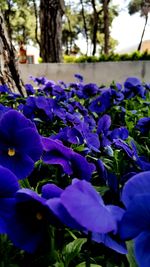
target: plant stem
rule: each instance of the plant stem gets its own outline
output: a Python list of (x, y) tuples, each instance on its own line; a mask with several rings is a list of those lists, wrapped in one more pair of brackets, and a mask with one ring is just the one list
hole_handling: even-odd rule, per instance
[(92, 234), (89, 230), (88, 233), (86, 245), (87, 245), (86, 252), (86, 267), (90, 267), (90, 255), (91, 241), (91, 234)]

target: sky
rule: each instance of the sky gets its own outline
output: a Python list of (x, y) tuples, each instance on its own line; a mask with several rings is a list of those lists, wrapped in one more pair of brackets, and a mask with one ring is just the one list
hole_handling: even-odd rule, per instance
[[(119, 5), (120, 13), (119, 11), (119, 16), (115, 18), (112, 24), (111, 35), (114, 39), (118, 40), (119, 43), (116, 49), (117, 52), (122, 51), (123, 51), (127, 48), (139, 44), (144, 25), (145, 21), (143, 17), (141, 17), (138, 13), (131, 16), (129, 15), (126, 7), (129, 2), (128, 0), (113, 0), (113, 3)], [(148, 20), (148, 24), (145, 32), (143, 40), (147, 40), (150, 39), (150, 17)]]
[[(132, 16), (128, 14), (127, 6), (130, 1), (128, 0), (113, 0), (112, 3), (119, 6), (119, 16), (114, 19), (112, 25), (111, 32), (111, 36), (118, 41), (118, 44), (116, 48), (115, 52), (126, 52), (127, 48), (132, 47), (138, 47), (141, 37), (142, 34), (145, 21), (143, 17), (141, 17), (139, 13), (137, 13), (133, 15)], [(150, 39), (150, 18), (149, 16), (147, 27), (144, 36), (143, 40), (147, 40)], [(83, 39), (78, 41), (78, 43), (83, 53), (86, 52), (86, 42), (83, 41)]]

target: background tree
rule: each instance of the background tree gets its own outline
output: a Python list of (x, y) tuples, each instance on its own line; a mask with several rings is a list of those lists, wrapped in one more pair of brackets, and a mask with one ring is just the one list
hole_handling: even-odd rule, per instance
[(15, 51), (11, 41), (7, 30), (5, 20), (0, 10), (0, 82), (1, 84), (5, 84), (14, 92), (20, 91), (19, 92), (22, 96), (24, 93), (24, 89), (22, 80), (21, 80), (15, 59)]
[(76, 42), (78, 38), (78, 34), (80, 33), (80, 28), (81, 30), (80, 24), (81, 18), (80, 20), (79, 15), (75, 5), (72, 3), (67, 3), (65, 7), (65, 13), (63, 17), (62, 30), (62, 42), (64, 54), (69, 55), (71, 54), (74, 49), (75, 45), (76, 47)]
[(130, 1), (130, 2), (128, 6), (129, 14), (131, 15), (136, 13), (139, 12), (142, 14), (140, 15), (145, 17), (145, 22), (141, 37), (137, 50), (140, 51), (144, 35), (148, 20), (148, 15), (150, 11), (150, 0), (134, 0)]
[(35, 17), (34, 4), (32, 0), (26, 0), (28, 1), (22, 0), (1, 0), (0, 3), (0, 9), (2, 12), (4, 16), (6, 22), (9, 35), (12, 41), (16, 44), (20, 41), (22, 40), (26, 43), (30, 43), (31, 42), (35, 44), (36, 44), (35, 32), (36, 22)]
[(64, 0), (50, 0), (44, 1), (46, 0), (41, 0), (40, 3), (40, 42), (41, 46), (40, 55), (42, 58), (44, 62), (61, 62), (62, 60), (62, 17), (65, 11), (65, 9)]

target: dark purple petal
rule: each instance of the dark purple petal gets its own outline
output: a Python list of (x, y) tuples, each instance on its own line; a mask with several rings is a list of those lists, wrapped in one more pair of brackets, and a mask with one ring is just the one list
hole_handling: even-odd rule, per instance
[(9, 197), (13, 197), (18, 189), (20, 188), (17, 177), (8, 169), (1, 166), (0, 167), (0, 198), (4, 197), (8, 198)]
[(0, 121), (0, 129), (5, 129), (5, 132), (9, 133), (9, 135), (11, 138), (13, 134), (14, 135), (15, 132), (21, 129), (29, 127), (35, 128), (35, 125), (28, 119), (22, 114), (15, 110), (11, 110), (5, 113), (4, 114)]
[(111, 125), (111, 117), (108, 115), (107, 114), (103, 115), (98, 121), (97, 132), (99, 134), (102, 132), (107, 132), (109, 129)]
[(42, 197), (46, 199), (52, 199), (50, 198), (60, 197), (60, 196), (63, 191), (64, 190), (54, 184), (47, 184), (43, 186), (42, 187)]
[(90, 180), (93, 172), (95, 169), (95, 165), (87, 161), (86, 158), (75, 152), (71, 149), (63, 145), (59, 140), (55, 140), (48, 138), (44, 138), (42, 139), (43, 145), (44, 151), (45, 151), (43, 155), (43, 160), (45, 163), (52, 164), (56, 164), (61, 165), (65, 173), (66, 173), (75, 177), (82, 179)]
[(15, 199), (11, 197), (1, 197), (0, 200), (0, 234), (7, 233), (7, 223), (9, 220), (11, 215), (12, 215), (14, 207)]
[(78, 74), (76, 74), (73, 76), (79, 80), (79, 82), (83, 82), (83, 76), (82, 75), (77, 73)]
[(137, 123), (136, 128), (139, 129), (142, 134), (147, 134), (150, 130), (150, 117), (146, 117), (139, 119), (139, 121)]
[(74, 218), (80, 225), (84, 227), (89, 231), (104, 233), (106, 233), (116, 229), (116, 224), (114, 219), (110, 212), (107, 209), (103, 203), (102, 199), (101, 198), (91, 185), (91, 184), (85, 181), (79, 181), (67, 187), (61, 195), (61, 202), (67, 210), (69, 212), (70, 216)]
[(90, 111), (98, 113), (105, 112), (109, 107), (110, 109), (111, 103), (111, 96), (109, 91), (107, 91), (103, 93), (98, 97), (90, 103), (89, 108)]
[(73, 176), (75, 177), (89, 181), (91, 178), (92, 174), (95, 170), (95, 165), (93, 163), (89, 163), (84, 156), (83, 156), (79, 154), (74, 152), (70, 157), (71, 169), (72, 167), (73, 172)]
[(141, 233), (135, 240), (135, 256), (139, 267), (149, 267), (150, 265), (150, 246), (149, 248), (150, 240), (150, 232), (148, 231)]
[(129, 157), (133, 159), (134, 153), (133, 151), (128, 144), (127, 144), (120, 139), (115, 139), (113, 142), (113, 143), (115, 146), (116, 147), (124, 150)]
[(48, 222), (49, 215), (51, 212), (45, 204), (46, 200), (41, 197), (33, 191), (29, 189), (20, 189), (16, 194), (16, 201), (15, 205), (14, 210), (7, 223), (7, 233), (9, 237), (12, 241), (14, 245), (30, 253), (32, 253), (38, 248), (40, 244), (44, 244), (44, 239), (46, 243)]
[(113, 130), (112, 131), (110, 134), (110, 136), (111, 140), (116, 139), (120, 139), (124, 140), (128, 138), (129, 133), (127, 129), (124, 127), (119, 127), (121, 128), (117, 128)]
[(17, 148), (20, 153), (27, 154), (31, 159), (35, 161), (39, 160), (43, 150), (42, 144), (40, 136), (36, 130), (32, 128), (27, 128), (19, 131), (17, 131), (16, 138), (15, 147)]
[(49, 200), (46, 203), (48, 206), (61, 222), (71, 228), (81, 231), (85, 230), (85, 228), (83, 227), (74, 220), (64, 207), (61, 202), (61, 199), (57, 198), (54, 198)]
[(124, 214), (122, 219), (120, 223), (120, 234), (123, 239), (130, 239), (134, 238), (144, 231), (149, 231), (150, 227), (150, 194), (142, 194), (140, 195), (136, 195), (130, 203), (127, 208), (127, 210)]
[(122, 194), (122, 200), (126, 207), (128, 207), (128, 206), (135, 196), (141, 194), (145, 194), (149, 193), (150, 195), (150, 171), (146, 171), (148, 172), (142, 172), (131, 177), (124, 186)]
[(129, 77), (129, 79), (128, 77), (124, 83), (124, 86), (130, 89), (132, 89), (132, 88), (137, 86), (140, 85), (141, 85), (141, 81), (136, 77)]
[(118, 252), (119, 253), (123, 254), (127, 254), (127, 249), (125, 244), (126, 243), (120, 240), (115, 240), (115, 236), (114, 239), (107, 234), (92, 233), (92, 240), (93, 240), (98, 243), (103, 243), (105, 246), (110, 248)]
[(7, 168), (15, 174), (18, 178), (19, 179), (23, 179), (27, 177), (32, 171), (34, 167), (34, 163), (32, 159), (29, 156), (16, 153), (16, 155), (11, 157), (9, 155), (5, 154), (0, 154), (0, 163), (2, 166)]

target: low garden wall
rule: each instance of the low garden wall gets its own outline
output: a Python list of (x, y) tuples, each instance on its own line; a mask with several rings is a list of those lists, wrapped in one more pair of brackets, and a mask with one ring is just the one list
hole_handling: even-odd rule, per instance
[(126, 78), (130, 76), (134, 76), (146, 82), (150, 82), (150, 61), (127, 61), (123, 62), (109, 62), (87, 63), (53, 63), (31, 64), (20, 64), (19, 67), (24, 82), (27, 83), (30, 81), (29, 76), (31, 75), (35, 77), (44, 76), (51, 80), (57, 81), (62, 80), (65, 82), (73, 82), (73, 77), (75, 73), (79, 73), (84, 76), (84, 81), (88, 83), (94, 82), (98, 84), (104, 83), (105, 84), (109, 84), (113, 81), (120, 82), (124, 82)]

